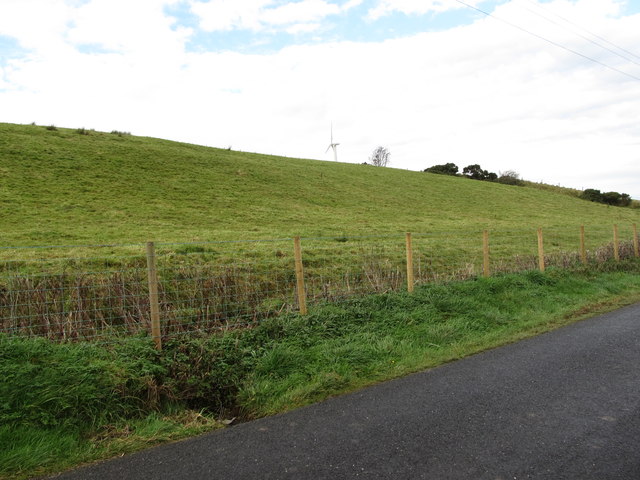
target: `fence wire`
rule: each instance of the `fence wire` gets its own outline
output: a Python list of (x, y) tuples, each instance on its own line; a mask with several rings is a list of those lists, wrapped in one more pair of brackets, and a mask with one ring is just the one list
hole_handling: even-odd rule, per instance
[[(58, 341), (107, 339), (150, 332), (149, 262), (145, 245), (104, 245), (73, 247), (0, 248), (0, 334), (44, 337)], [(293, 239), (155, 245), (154, 263), (158, 280), (158, 302), (162, 337), (244, 327), (298, 308), (297, 284)], [(305, 238), (301, 240), (306, 301), (311, 305), (352, 296), (408, 289), (407, 240), (405, 234), (363, 237)], [(487, 247), (482, 231), (415, 233), (411, 235), (412, 273), (415, 284), (462, 280), (485, 275), (486, 258), (491, 275), (541, 268), (537, 229), (489, 231)], [(544, 267), (566, 268), (578, 264), (611, 261), (617, 255), (619, 259), (637, 256), (637, 235), (633, 226), (621, 225), (614, 236), (613, 227), (585, 227), (583, 237), (579, 227), (558, 227), (543, 229)]]

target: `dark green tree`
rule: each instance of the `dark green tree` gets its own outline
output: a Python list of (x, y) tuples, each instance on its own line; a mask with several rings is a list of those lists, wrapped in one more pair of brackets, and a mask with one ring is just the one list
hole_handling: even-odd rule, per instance
[(453, 163), (447, 163), (445, 164), (435, 165), (424, 170), (424, 172), (439, 174), (446, 175), (457, 176), (459, 171), (458, 166)]
[(603, 201), (602, 194), (600, 190), (594, 189), (585, 189), (580, 196), (580, 198), (584, 199), (589, 201), (602, 203)]
[(603, 193), (599, 190), (595, 189), (586, 189), (581, 193), (580, 198), (599, 203), (603, 203), (608, 205), (625, 207), (630, 205), (632, 200), (629, 194), (624, 193), (620, 193), (612, 191)]
[(488, 172), (487, 170), (483, 170), (479, 164), (473, 164), (463, 168), (463, 175), (475, 180), (494, 181), (498, 178), (497, 174), (492, 172)]
[(620, 205), (621, 199), (621, 194), (617, 192), (606, 192), (602, 194), (602, 202), (609, 205), (616, 206)]
[(619, 205), (625, 207), (630, 205), (632, 201), (632, 200), (629, 194), (623, 193), (622, 192)]

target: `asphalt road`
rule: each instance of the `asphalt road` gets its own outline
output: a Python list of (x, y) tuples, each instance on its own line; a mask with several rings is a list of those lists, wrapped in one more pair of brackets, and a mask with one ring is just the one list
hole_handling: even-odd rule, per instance
[(566, 327), (544, 335), (470, 357), (463, 360), (285, 414), (240, 425), (64, 474), (63, 479), (298, 479), (531, 479), (640, 479), (640, 304)]

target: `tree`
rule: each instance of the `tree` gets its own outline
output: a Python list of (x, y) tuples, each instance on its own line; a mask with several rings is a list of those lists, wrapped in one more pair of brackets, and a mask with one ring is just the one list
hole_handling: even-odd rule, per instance
[(631, 202), (631, 197), (627, 194), (613, 191), (611, 192), (606, 192), (602, 194), (602, 201), (607, 204), (615, 206), (628, 206)]
[(380, 166), (384, 167), (388, 165), (390, 156), (390, 151), (386, 147), (378, 146), (373, 152), (369, 159), (372, 165), (376, 166)]
[(482, 169), (479, 164), (473, 164), (463, 168), (463, 174), (469, 178), (478, 180), (493, 181), (497, 180), (497, 174)]
[(625, 207), (631, 205), (631, 196), (625, 193), (611, 192), (606, 192), (602, 193), (600, 190), (594, 189), (586, 189), (581, 193), (580, 198), (594, 202), (602, 203), (614, 206), (620, 206)]
[(453, 163), (445, 163), (447, 164), (435, 165), (424, 170), (424, 172), (446, 175), (457, 176), (459, 171), (458, 166)]
[(621, 197), (620, 193), (611, 191), (612, 192), (606, 192), (602, 194), (602, 202), (606, 204), (614, 206), (619, 204)]
[(500, 172), (500, 175), (497, 181), (503, 184), (512, 185), (523, 186), (524, 184), (518, 173), (512, 170), (508, 170), (504, 172)]
[(627, 206), (631, 205), (632, 199), (630, 195), (622, 192), (619, 204), (619, 206), (627, 207)]
[(602, 194), (600, 190), (594, 189), (585, 189), (580, 196), (583, 199), (594, 202), (598, 202), (602, 203)]

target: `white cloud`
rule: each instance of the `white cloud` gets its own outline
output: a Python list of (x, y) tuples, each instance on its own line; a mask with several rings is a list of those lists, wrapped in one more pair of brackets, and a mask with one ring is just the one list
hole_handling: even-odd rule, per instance
[(319, 22), (314, 23), (300, 23), (287, 27), (285, 31), (289, 34), (294, 35), (305, 33), (310, 33), (321, 29), (323, 25)]
[(162, 55), (167, 55), (167, 50), (182, 51), (184, 42), (191, 32), (186, 29), (171, 30), (174, 20), (164, 15), (164, 8), (177, 0), (137, 0), (133, 2), (126, 0), (92, 0), (73, 11), (71, 27), (66, 33), (68, 40), (75, 45), (81, 44), (98, 45), (107, 49), (122, 52), (137, 52), (147, 54), (160, 51)]
[(23, 48), (47, 51), (53, 56), (56, 50), (65, 47), (61, 37), (65, 31), (72, 15), (73, 9), (66, 4), (64, 0), (52, 0), (48, 1), (38, 0), (5, 0), (0, 3), (0, 35), (6, 35), (17, 39)]
[(164, 15), (164, 8), (179, 0), (137, 0), (133, 2), (126, 0), (91, 0), (80, 3), (68, 0), (4, 0), (0, 5), (0, 35), (6, 35), (17, 39), (22, 47), (49, 58), (59, 56), (80, 45), (94, 46), (120, 52), (143, 52), (148, 55), (155, 51), (162, 51), (166, 56), (166, 49), (182, 51), (182, 44), (191, 32), (185, 29), (171, 29), (174, 20)]
[(257, 30), (261, 28), (261, 23), (260, 18), (264, 9), (269, 6), (274, 4), (274, 0), (245, 0), (241, 1), (233, 0), (211, 0), (204, 2), (196, 0), (191, 3), (191, 11), (200, 18), (200, 27), (207, 31), (227, 31), (235, 28), (253, 30)]
[[(272, 0), (247, 0), (240, 2), (236, 0), (211, 0), (203, 2), (197, 0), (192, 2), (191, 9), (200, 19), (200, 27), (208, 31), (226, 31), (236, 29), (257, 31), (285, 26), (296, 31), (310, 30), (319, 21), (330, 15), (338, 14), (343, 10), (338, 5), (322, 0), (305, 0), (294, 2), (288, 2), (280, 5)], [(352, 8), (358, 4), (350, 2), (345, 8)]]
[(340, 9), (337, 5), (328, 3), (323, 0), (305, 0), (297, 2), (291, 2), (275, 8), (264, 10), (261, 19), (265, 24), (277, 26), (280, 25), (314, 22), (322, 19), (329, 15), (340, 13)]
[[(407, 15), (416, 14), (425, 14), (433, 12), (441, 12), (458, 9), (467, 8), (462, 4), (453, 0), (378, 0), (377, 4), (369, 10), (368, 15), (370, 19), (375, 20), (396, 12), (402, 13)], [(480, 0), (467, 0), (465, 3), (472, 5), (480, 4)]]
[(357, 7), (363, 4), (365, 0), (348, 0), (346, 3), (341, 6), (342, 11), (347, 11)]

